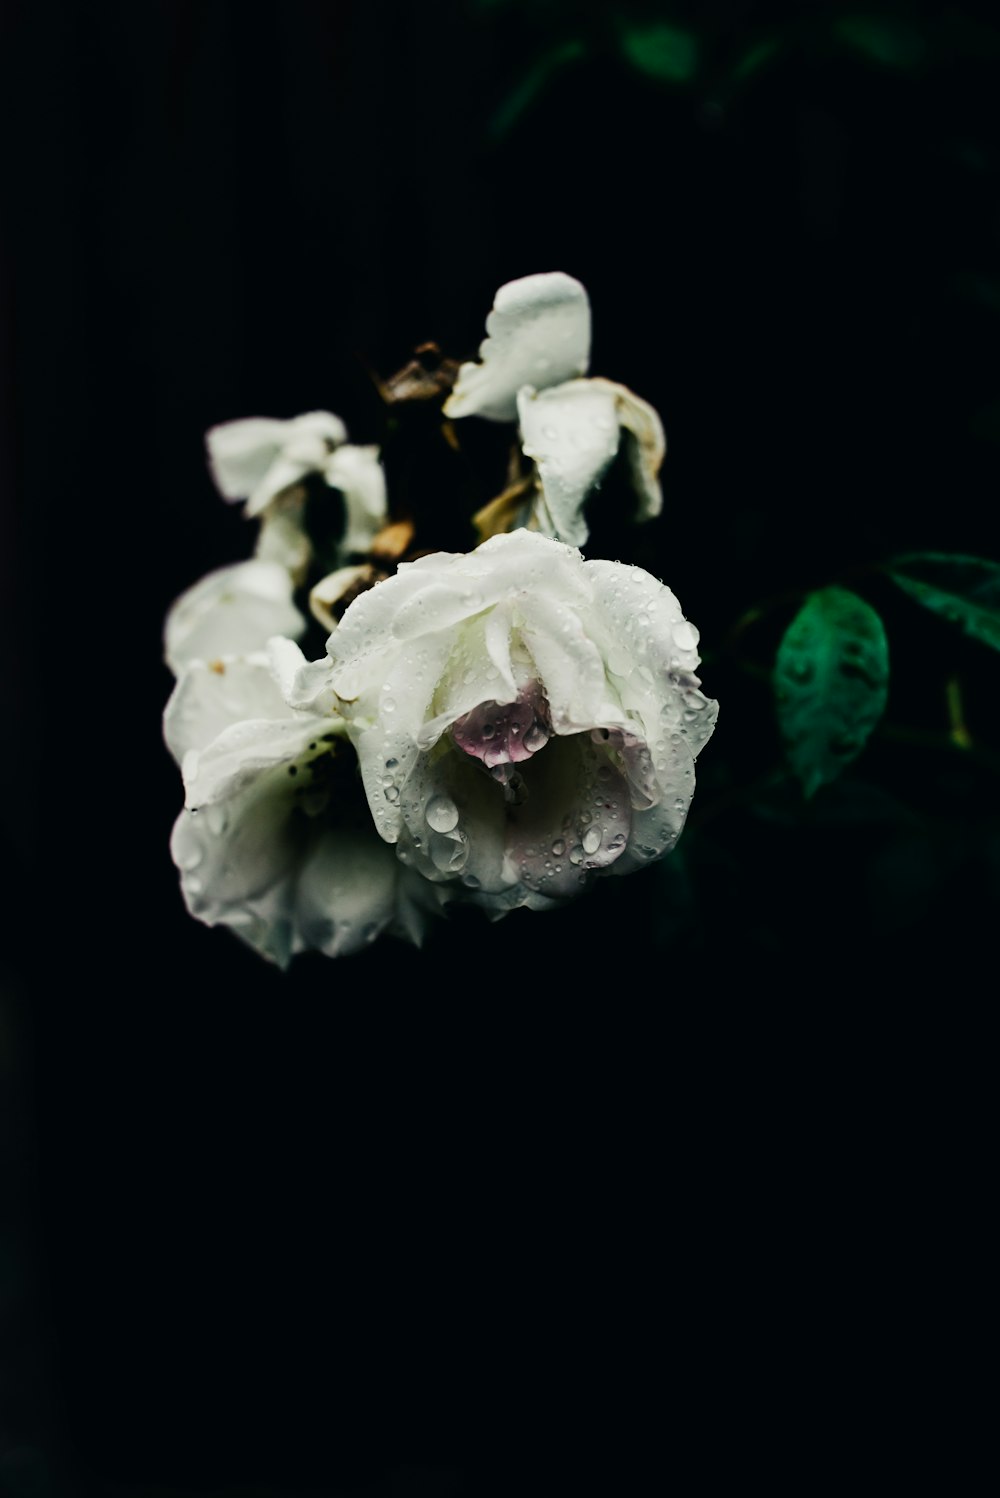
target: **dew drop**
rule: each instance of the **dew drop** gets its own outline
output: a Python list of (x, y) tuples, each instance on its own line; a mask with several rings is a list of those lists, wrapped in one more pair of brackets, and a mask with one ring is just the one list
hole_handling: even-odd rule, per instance
[(430, 798), (425, 807), (425, 817), (432, 830), (439, 833), (448, 833), (456, 827), (459, 819), (458, 808), (448, 795), (439, 794)]
[(447, 835), (438, 833), (433, 834), (430, 840), (430, 857), (436, 869), (442, 874), (458, 874), (469, 858), (469, 842), (467, 837), (457, 830)]
[(522, 741), (525, 748), (529, 753), (535, 753), (542, 749), (548, 741), (548, 735), (544, 728), (536, 720), (525, 733)]
[(565, 852), (566, 845), (564, 839), (556, 839), (551, 846), (551, 851), (554, 856), (561, 857)]
[(602, 839), (602, 833), (600, 829), (592, 826), (584, 834), (582, 840), (582, 845), (583, 849), (586, 854), (592, 854), (596, 852), (600, 846)]

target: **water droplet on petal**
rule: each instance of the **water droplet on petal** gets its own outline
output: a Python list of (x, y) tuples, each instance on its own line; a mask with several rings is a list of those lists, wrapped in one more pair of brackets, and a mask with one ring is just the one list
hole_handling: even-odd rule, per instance
[(582, 839), (582, 846), (586, 854), (592, 854), (596, 852), (600, 846), (602, 839), (602, 833), (598, 828), (591, 826), (585, 833)]
[(458, 808), (451, 798), (443, 794), (438, 794), (429, 799), (425, 808), (425, 817), (432, 830), (439, 833), (447, 833), (454, 829), (457, 825), (459, 818)]

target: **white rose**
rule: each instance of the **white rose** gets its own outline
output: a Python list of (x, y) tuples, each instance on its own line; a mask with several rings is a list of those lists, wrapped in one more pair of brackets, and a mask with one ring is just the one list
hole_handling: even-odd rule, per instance
[[(174, 827), (170, 850), (181, 875), (181, 890), (190, 913), (210, 926), (221, 923), (283, 968), (296, 953), (313, 948), (332, 956), (349, 955), (387, 931), (419, 943), (443, 893), (400, 864), (375, 833), (358, 777), (355, 754), (345, 736), (345, 723), (324, 704), (309, 711), (292, 711), (282, 697), (277, 666), (262, 654), (188, 665), (176, 686), (165, 711), (164, 733), (169, 749), (183, 769), (187, 802)], [(275, 644), (285, 671), (304, 663), (298, 648), (285, 639)]]
[(328, 659), (297, 671), (288, 698), (303, 707), (335, 691), (359, 757), (367, 797), (379, 832), (404, 862), (433, 881), (461, 882), (468, 898), (498, 914), (521, 904), (541, 908), (577, 894), (595, 872), (626, 873), (668, 852), (681, 832), (694, 790), (694, 758), (714, 727), (717, 706), (699, 691), (695, 632), (669, 589), (637, 567), (583, 558), (576, 549), (523, 529), (493, 538), (468, 555), (437, 553), (400, 566), (397, 574), (354, 600), (328, 640)]
[(195, 659), (208, 662), (224, 656), (262, 650), (272, 636), (300, 639), (307, 622), (293, 601), (295, 587), (304, 582), (313, 554), (313, 544), (305, 529), (305, 491), (299, 485), (310, 473), (318, 473), (344, 497), (345, 523), (337, 551), (338, 559), (367, 550), (388, 517), (385, 478), (377, 447), (348, 444), (345, 424), (335, 414), (318, 410), (287, 420), (253, 417), (216, 425), (205, 434), (211, 477), (225, 499), (245, 500), (244, 515), (260, 522), (254, 558), (216, 569), (185, 590), (171, 605), (164, 624), (165, 659), (176, 676)]
[(443, 413), (452, 419), (476, 415), (494, 421), (519, 421), (523, 451), (536, 464), (538, 492), (521, 519), (548, 535), (581, 546), (589, 536), (582, 506), (616, 456), (624, 432), (633, 481), (639, 500), (637, 519), (646, 520), (661, 513), (662, 497), (658, 476), (666, 448), (662, 425), (655, 409), (624, 386), (602, 378), (581, 379), (589, 365), (591, 334), (590, 304), (583, 284), (559, 271), (528, 276), (503, 285), (496, 293), (478, 363), (463, 364)]

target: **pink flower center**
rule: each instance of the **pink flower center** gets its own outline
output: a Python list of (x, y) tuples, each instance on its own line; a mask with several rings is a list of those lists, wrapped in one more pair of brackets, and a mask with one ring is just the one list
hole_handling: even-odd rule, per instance
[(545, 746), (551, 736), (551, 725), (547, 703), (536, 683), (522, 691), (515, 702), (503, 704), (492, 701), (482, 703), (455, 721), (451, 730), (454, 741), (463, 752), (480, 760), (500, 783), (505, 783), (510, 773), (509, 767), (527, 760)]

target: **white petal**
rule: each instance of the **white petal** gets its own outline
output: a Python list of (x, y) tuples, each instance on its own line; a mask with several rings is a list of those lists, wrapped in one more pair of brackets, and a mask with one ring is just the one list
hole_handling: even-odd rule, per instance
[(348, 444), (337, 449), (328, 459), (325, 469), (326, 482), (344, 495), (347, 524), (339, 547), (342, 554), (367, 552), (376, 534), (383, 528), (388, 514), (385, 477), (377, 446), (356, 446)]
[(531, 275), (508, 283), (499, 289), (486, 325), (488, 335), (480, 347), (480, 363), (463, 363), (452, 392), (444, 407), (444, 414), (452, 419), (475, 414), (499, 422), (516, 418), (516, 394), (525, 384), (540, 388), (556, 385), (585, 373), (589, 361), (591, 328), (589, 303), (585, 289), (577, 280), (561, 272)]
[(279, 496), (296, 487), (312, 471), (316, 471), (325, 461), (325, 456), (317, 463), (310, 463), (290, 458), (281, 452), (276, 457), (261, 480), (247, 498), (244, 511), (247, 518), (260, 517)]
[(190, 913), (210, 926), (224, 922), (264, 955), (285, 967), (292, 954), (294, 937), (292, 918), (296, 867), (301, 854), (297, 835), (302, 830), (289, 820), (287, 797), (280, 783), (280, 772), (272, 772), (270, 777), (261, 779), (226, 806), (182, 813), (175, 825), (171, 841), (171, 854), (181, 873), (182, 892)]
[(628, 434), (627, 449), (633, 484), (639, 497), (638, 520), (643, 521), (657, 516), (662, 511), (662, 493), (658, 477), (666, 451), (666, 440), (661, 420), (655, 408), (624, 386), (611, 381), (595, 378), (592, 383), (614, 394), (619, 422)]
[(303, 583), (312, 555), (312, 544), (304, 528), (304, 492), (300, 489), (278, 499), (266, 509), (262, 517), (255, 553), (258, 560), (276, 563), (284, 568), (297, 585)]
[(252, 785), (262, 781), (268, 771), (288, 772), (304, 757), (311, 743), (318, 743), (324, 734), (340, 735), (344, 730), (340, 720), (319, 718), (308, 714), (297, 714), (280, 719), (245, 720), (228, 726), (197, 754), (185, 756), (183, 767), (186, 790), (186, 803), (189, 808), (202, 808), (236, 796)]
[(379, 840), (370, 829), (332, 828), (322, 833), (300, 871), (295, 901), (296, 923), (303, 947), (320, 950), (330, 956), (345, 956), (370, 944), (386, 929), (394, 917), (398, 866), (394, 851)]
[(543, 531), (569, 544), (581, 545), (589, 533), (582, 512), (584, 500), (603, 475), (617, 453), (619, 441), (618, 403), (612, 388), (597, 380), (576, 380), (539, 392), (527, 387), (519, 393), (517, 403), (524, 453), (536, 462), (546, 505), (540, 516)]
[(176, 675), (193, 659), (211, 661), (233, 655), (243, 656), (261, 650), (272, 635), (300, 636), (306, 623), (292, 601), (293, 583), (285, 569), (274, 562), (252, 560), (223, 567), (209, 574), (179, 596), (169, 610), (164, 629), (165, 655), (168, 664)]
[(186, 667), (174, 688), (164, 713), (164, 736), (170, 752), (179, 764), (189, 752), (201, 750), (231, 724), (248, 719), (287, 718), (289, 711), (265, 655), (254, 655), (247, 658), (232, 658), (209, 665), (197, 660)]
[(206, 433), (206, 444), (211, 472), (219, 490), (227, 499), (247, 498), (246, 514), (259, 515), (275, 496), (310, 472), (323, 470), (333, 449), (346, 440), (347, 432), (341, 419), (328, 411), (308, 412), (289, 420), (255, 417), (223, 424), (212, 428)]
[(261, 482), (281, 448), (288, 423), (281, 420), (259, 417), (251, 417), (214, 426), (205, 435), (209, 465), (215, 484), (225, 498), (231, 500), (244, 499)]
[(619, 722), (623, 718), (620, 703), (610, 697), (603, 656), (591, 638), (581, 613), (539, 593), (524, 603), (523, 638), (534, 659), (549, 705), (555, 732), (565, 734)]
[(268, 653), (272, 668), (284, 699), (290, 708), (324, 716), (337, 713), (337, 698), (331, 683), (332, 672), (329, 660), (325, 657), (316, 662), (307, 662), (298, 645), (287, 639), (275, 637), (268, 644)]

